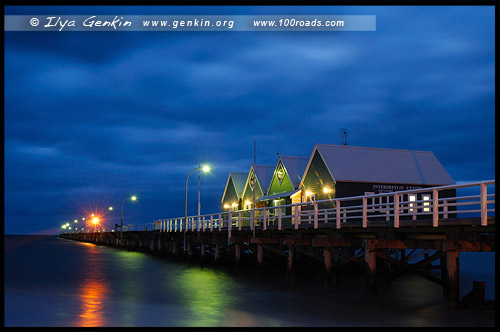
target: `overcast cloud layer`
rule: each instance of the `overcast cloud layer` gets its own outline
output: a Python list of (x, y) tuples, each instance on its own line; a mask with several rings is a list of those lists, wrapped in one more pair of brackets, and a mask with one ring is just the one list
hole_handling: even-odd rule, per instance
[[(180, 14), (294, 14), (358, 14), (377, 15), (377, 32), (11, 32), (5, 33), (5, 231), (9, 234), (55, 232), (63, 222), (79, 218), (91, 211), (113, 205), (115, 210), (107, 215), (109, 226), (120, 222), (120, 207), (123, 199), (132, 193), (138, 195), (139, 202), (125, 204), (125, 223), (146, 223), (162, 218), (178, 217), (184, 215), (184, 185), (187, 173), (199, 163), (210, 162), (214, 172), (201, 180), (202, 213), (217, 213), (229, 172), (248, 172), (253, 160), (253, 140), (257, 141), (257, 164), (276, 165), (277, 154), (309, 157), (316, 143), (343, 144), (338, 129), (349, 128), (348, 145), (433, 151), (456, 182), (494, 179), (495, 161), (494, 7), (390, 7), (188, 7), (114, 7), (5, 7), (5, 14), (107, 14), (111, 15)], [(196, 214), (197, 176), (190, 177), (189, 214)]]

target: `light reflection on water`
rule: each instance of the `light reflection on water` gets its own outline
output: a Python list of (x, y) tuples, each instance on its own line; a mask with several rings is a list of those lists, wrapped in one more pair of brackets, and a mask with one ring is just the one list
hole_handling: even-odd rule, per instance
[(94, 327), (103, 326), (105, 322), (103, 314), (103, 302), (106, 301), (108, 293), (108, 286), (102, 268), (102, 261), (95, 245), (90, 245), (86, 251), (85, 250), (86, 255), (85, 259), (86, 267), (83, 271), (82, 280), (79, 284), (77, 290), (77, 294), (81, 303), (81, 312), (79, 315), (79, 319), (76, 325), (84, 327)]
[[(364, 290), (365, 276), (361, 273), (340, 273), (338, 286), (327, 289), (322, 288), (323, 281), (312, 278), (291, 287), (285, 282), (284, 275), (261, 276), (247, 271), (241, 273), (223, 272), (219, 269), (207, 268), (155, 258), (146, 254), (52, 238), (38, 241), (25, 241), (23, 245), (12, 244), (5, 256), (5, 326), (170, 326), (174, 327), (231, 326), (422, 326), (491, 326), (495, 323), (490, 313), (475, 315), (468, 312), (450, 312), (446, 309), (440, 286), (415, 275), (406, 276), (393, 282), (393, 287), (382, 287), (375, 298), (367, 297)], [(494, 271), (484, 270), (494, 280)], [(488, 260), (480, 261), (486, 267), (494, 256)], [(478, 259), (471, 257), (471, 264), (477, 265)]]
[(169, 288), (173, 286), (178, 286), (178, 290), (182, 295), (184, 301), (191, 313), (186, 320), (180, 323), (181, 326), (218, 326), (223, 325), (227, 312), (235, 303), (234, 291), (237, 291), (237, 284), (224, 273), (197, 267), (191, 267), (184, 270), (173, 278), (166, 279)]

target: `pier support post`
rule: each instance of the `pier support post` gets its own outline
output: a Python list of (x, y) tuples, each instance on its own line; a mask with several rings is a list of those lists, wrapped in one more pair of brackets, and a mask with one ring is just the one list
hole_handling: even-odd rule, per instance
[(327, 274), (330, 274), (332, 265), (331, 255), (332, 249), (329, 247), (324, 247), (324, 251), (323, 251), (325, 267)]
[(368, 277), (368, 289), (371, 294), (375, 293), (375, 286), (376, 278), (375, 280), (376, 268), (376, 249), (367, 247), (367, 240), (364, 240), (365, 259), (366, 265), (367, 263)]
[(289, 272), (291, 271), (293, 267), (293, 263), (295, 247), (294, 246), (290, 246), (288, 252), (288, 260), (287, 271)]
[(174, 239), (172, 242), (172, 254), (177, 255), (178, 251), (178, 245), (176, 240)]
[(241, 254), (241, 244), (237, 243), (235, 246), (235, 258), (236, 262), (240, 262)]
[(262, 266), (263, 260), (263, 255), (264, 249), (262, 244), (258, 244), (258, 262), (259, 266)]
[(460, 299), (459, 288), (459, 250), (447, 250), (446, 253), (447, 282), (445, 284), (447, 288), (448, 309), (454, 309), (458, 308)]
[(191, 258), (193, 253), (192, 246), (191, 242), (187, 242), (187, 251), (189, 258)]
[(200, 257), (203, 259), (205, 256), (205, 245), (202, 241), (202, 243), (200, 243)]
[(215, 248), (215, 253), (214, 257), (217, 262), (219, 258), (220, 247), (220, 243), (216, 243)]

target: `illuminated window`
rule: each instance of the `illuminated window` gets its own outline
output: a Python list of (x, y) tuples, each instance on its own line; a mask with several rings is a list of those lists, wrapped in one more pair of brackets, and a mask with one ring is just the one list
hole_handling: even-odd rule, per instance
[[(417, 196), (414, 194), (410, 194), (409, 197), (409, 201), (412, 202), (416, 201)], [(414, 203), (410, 203), (409, 205), (410, 209), (409, 210), (410, 212), (414, 212), (413, 206), (414, 208)]]
[(312, 203), (315, 199), (315, 194), (308, 191), (305, 191), (305, 200), (306, 202), (311, 201)]
[[(431, 203), (426, 201), (430, 201), (430, 194), (425, 194), (421, 196), (424, 201), (423, 205), (425, 206), (429, 206), (430, 204)], [(429, 212), (430, 210), (431, 209), (427, 207), (426, 209), (424, 206), (424, 212)]]
[(285, 173), (285, 169), (283, 165), (280, 160), (280, 163), (277, 169), (276, 174), (276, 175), (278, 179), (280, 184), (281, 184), (284, 178)]

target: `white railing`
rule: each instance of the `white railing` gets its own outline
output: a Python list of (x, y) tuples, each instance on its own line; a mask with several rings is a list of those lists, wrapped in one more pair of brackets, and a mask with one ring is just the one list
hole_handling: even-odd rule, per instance
[[(251, 229), (274, 230), (308, 228), (318, 228), (333, 227), (337, 229), (344, 227), (361, 227), (365, 228), (376, 225), (389, 224), (396, 228), (402, 225), (420, 225), (417, 221), (432, 220), (432, 226), (437, 227), (442, 223), (448, 221), (454, 221), (469, 217), (480, 217), (480, 223), (483, 227), (488, 225), (488, 216), (494, 216), (495, 210), (495, 195), (494, 190), (495, 180), (486, 181), (435, 187), (387, 193), (331, 199), (255, 209), (255, 219), (253, 215), (253, 210), (232, 211), (198, 216), (189, 216), (186, 223), (184, 217), (180, 218), (158, 220), (152, 223), (124, 226), (123, 231), (151, 231), (170, 232), (197, 231), (201, 232), (228, 231), (229, 238), (232, 230), (247, 230)], [(474, 194), (457, 195), (457, 190), (477, 190)]]

